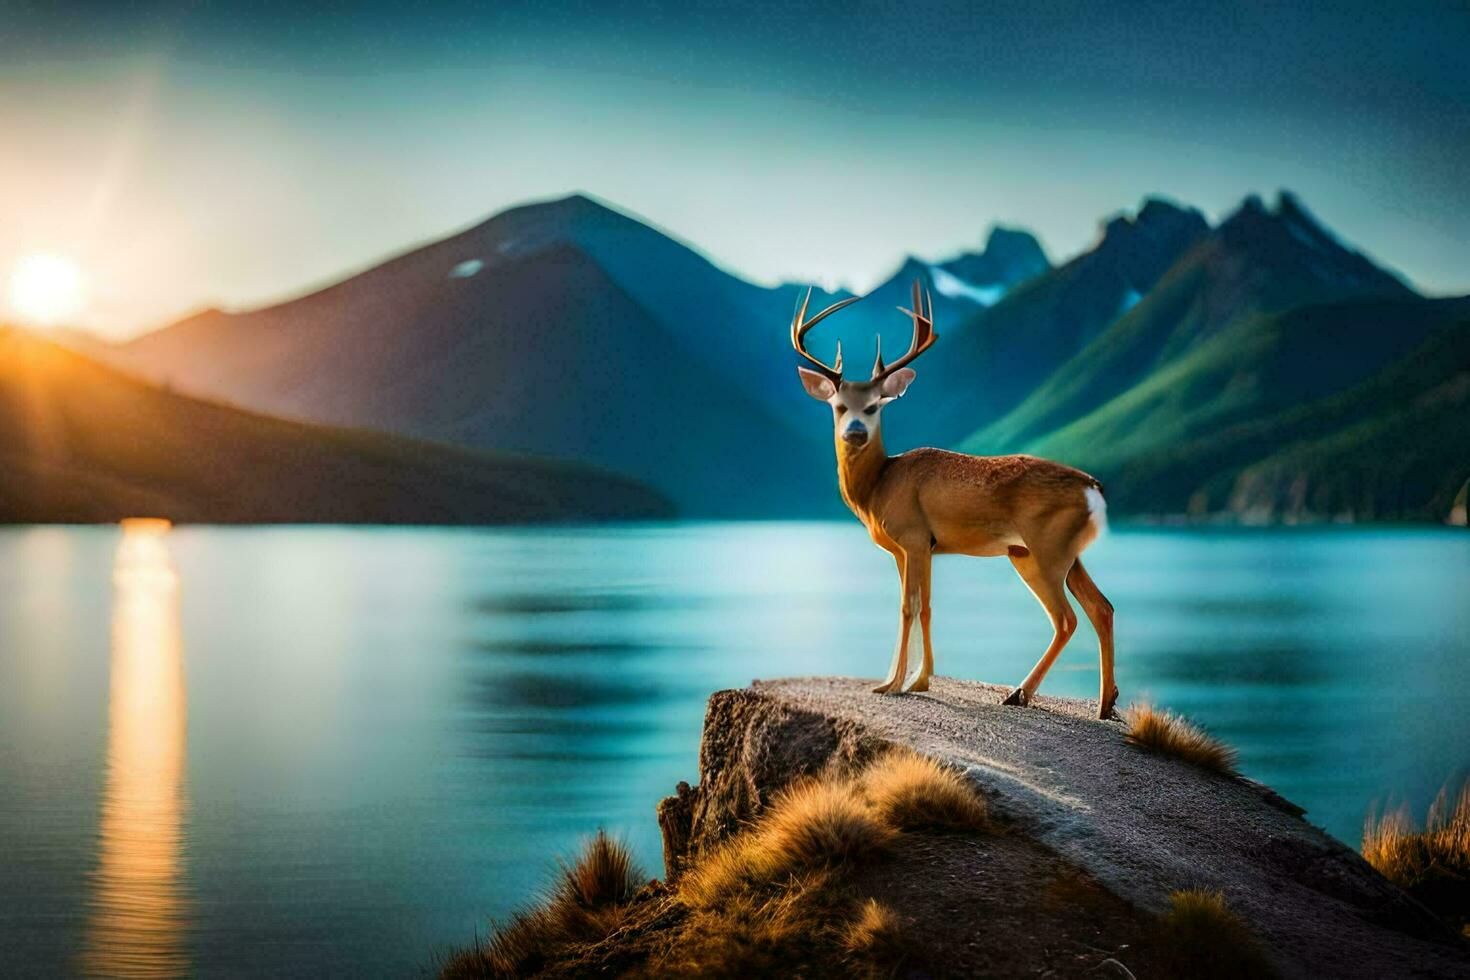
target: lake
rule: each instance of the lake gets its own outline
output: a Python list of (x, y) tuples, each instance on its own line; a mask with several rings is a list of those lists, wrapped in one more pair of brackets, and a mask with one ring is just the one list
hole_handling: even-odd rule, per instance
[[(543, 882), (555, 856), (601, 826), (627, 836), (652, 874), (662, 874), (653, 805), (681, 779), (695, 781), (698, 738), (707, 694), (763, 676), (882, 673), (888, 665), (898, 608), (896, 572), (856, 522), (525, 529), (253, 528), (0, 528), (0, 974), (401, 976), (425, 969), (449, 945), (469, 941)], [(1198, 720), (1241, 751), (1244, 771), (1309, 809), (1308, 818), (1355, 847), (1365, 810), (1375, 798), (1408, 801), (1417, 812), (1470, 762), (1470, 535), (1452, 529), (1116, 529), (1089, 551), (1089, 570), (1116, 607), (1121, 703), (1146, 697)], [(945, 557), (935, 563), (934, 632), (939, 674), (1017, 683), (1045, 647), (1051, 629), (1006, 561)], [(1096, 641), (1084, 619), (1042, 693), (1096, 697)]]

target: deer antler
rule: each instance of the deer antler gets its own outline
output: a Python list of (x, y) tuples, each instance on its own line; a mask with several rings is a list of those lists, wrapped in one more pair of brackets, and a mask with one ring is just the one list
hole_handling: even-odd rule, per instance
[(910, 316), (913, 321), (914, 335), (908, 352), (891, 364), (885, 366), (881, 355), (881, 335), (878, 344), (878, 350), (871, 381), (878, 381), (912, 361), (935, 343), (938, 337), (933, 328), (933, 318), (932, 298), (926, 289), (921, 290), (921, 282), (916, 278), (912, 286), (913, 310), (898, 306), (900, 311)]
[(810, 286), (795, 311), (791, 327), (791, 341), (793, 346), (800, 355), (813, 365), (825, 376), (836, 383), (841, 381), (842, 363), (841, 347), (839, 342), (834, 366), (829, 366), (808, 352), (804, 345), (804, 337), (815, 325), (828, 316), (857, 301), (862, 297), (855, 296), (834, 303), (808, 320), (806, 314), (812, 292)]

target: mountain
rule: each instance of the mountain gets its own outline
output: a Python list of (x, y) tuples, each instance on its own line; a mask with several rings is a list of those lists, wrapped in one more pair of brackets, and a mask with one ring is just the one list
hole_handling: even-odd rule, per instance
[(1024, 451), (1063, 460), (1098, 475), (1108, 487), (1109, 502), (1121, 512), (1304, 518), (1347, 514), (1359, 519), (1444, 518), (1464, 479), (1462, 440), (1450, 432), (1470, 336), (1470, 299), (1424, 300), (1397, 277), (1333, 237), (1293, 196), (1284, 193), (1271, 211), (1254, 197), (1178, 258), (1147, 294), (1005, 416), (961, 442), (971, 452)]
[[(943, 262), (930, 262), (909, 256), (894, 273), (866, 295), (860, 308), (863, 313), (881, 315), (884, 327), (904, 322), (893, 314), (895, 306), (910, 307), (912, 284), (916, 278), (932, 291), (937, 322), (957, 322), (993, 305), (1018, 284), (1050, 270), (1051, 265), (1037, 240), (1029, 232), (996, 226), (990, 233), (983, 251), (962, 253)], [(895, 338), (902, 331), (894, 330)]]
[(187, 391), (312, 421), (380, 429), (474, 446), (575, 458), (650, 483), (674, 499), (684, 513), (705, 517), (831, 512), (835, 507), (828, 427), (795, 383), (785, 330), (796, 289), (762, 289), (730, 275), (673, 238), (581, 195), (512, 209), (455, 236), (424, 246), (314, 293), (262, 310), (237, 314), (210, 311), (127, 344), (119, 356), (129, 368)]
[[(519, 207), (298, 299), (248, 313), (207, 312), (126, 345), (109, 357), (179, 389), (317, 422), (379, 429), (484, 448), (575, 458), (653, 485), (693, 517), (837, 515), (828, 413), (795, 384), (786, 330), (800, 286), (758, 287), (720, 269), (684, 243), (582, 195)], [(940, 445), (981, 453), (1032, 451), (1088, 468), (1104, 479), (1119, 513), (1295, 512), (1320, 505), (1278, 491), (1289, 466), (1342, 457), (1338, 434), (1330, 417), (1296, 430), (1289, 419), (1376, 378), (1458, 321), (1457, 302), (1423, 300), (1402, 279), (1335, 237), (1295, 196), (1284, 191), (1270, 207), (1254, 195), (1213, 229), (1199, 211), (1154, 196), (1102, 223), (1096, 245), (1054, 268), (1028, 233), (998, 227), (980, 251), (934, 262), (909, 257), (892, 277), (813, 335), (813, 350), (826, 358), (842, 339), (851, 376), (865, 377), (876, 331), (891, 359), (907, 346), (910, 327), (892, 307), (907, 304), (913, 278), (932, 287), (940, 344), (915, 365), (920, 378), (884, 420), (888, 446)], [(1455, 471), (1432, 444), (1418, 458), (1437, 475), (1400, 504), (1347, 502), (1342, 509), (1357, 514), (1431, 513)], [(1358, 422), (1409, 440), (1403, 421), (1364, 413)], [(1322, 490), (1322, 501), (1352, 496), (1340, 487)], [(821, 306), (842, 294), (813, 296)]]
[[(812, 351), (830, 362), (838, 342), (842, 344), (849, 378), (866, 379), (875, 355), (875, 342), (878, 337), (889, 361), (906, 351), (912, 337), (912, 324), (896, 310), (912, 306), (912, 285), (917, 279), (931, 294), (935, 322), (944, 338), (943, 352), (929, 355), (918, 367), (926, 381), (906, 396), (905, 408), (885, 418), (885, 425), (901, 437), (889, 445), (910, 444), (914, 438), (936, 445), (974, 430), (973, 398), (959, 397), (958, 419), (946, 425), (925, 409), (942, 391), (954, 396), (955, 386), (929, 378), (930, 372), (940, 372), (957, 348), (957, 331), (1029, 281), (1052, 271), (1050, 263), (1036, 238), (1027, 231), (996, 226), (991, 229), (982, 252), (964, 252), (940, 262), (908, 256), (887, 279), (864, 295), (862, 301), (822, 325), (809, 340)], [(811, 303), (813, 311), (852, 293), (814, 294)], [(785, 389), (790, 366), (784, 363), (771, 386)], [(956, 371), (964, 379), (959, 387), (967, 390), (974, 375), (968, 364)], [(804, 291), (790, 286), (793, 297)], [(789, 322), (790, 300), (784, 314)]]
[(902, 413), (892, 413), (898, 426), (922, 432), (924, 441), (951, 446), (1010, 409), (1156, 285), (1160, 276), (1189, 248), (1208, 234), (1209, 226), (1200, 212), (1150, 197), (1133, 216), (1119, 215), (1105, 222), (1096, 245), (1060, 266), (1023, 280), (989, 308), (970, 311), (968, 317), (946, 319), (936, 300), (936, 326), (941, 342), (916, 365), (920, 377), (905, 397)]
[[(1394, 418), (1402, 450), (1365, 454), (1379, 471), (1407, 465), (1414, 454), (1439, 463), (1429, 468), (1451, 484), (1450, 498), (1463, 480), (1463, 438), (1447, 438), (1443, 426), (1425, 424), (1414, 431), (1404, 428), (1402, 409), (1431, 392), (1427, 406), (1453, 404), (1453, 392), (1470, 366), (1470, 299), (1357, 301), (1309, 307), (1247, 319), (1147, 377), (1124, 396), (1028, 446), (1028, 450), (1073, 462), (1104, 479), (1110, 503), (1123, 512), (1208, 514), (1262, 509), (1263, 481), (1248, 495), (1237, 494), (1237, 481), (1252, 466), (1281, 452), (1337, 438), (1356, 425), (1376, 426)], [(1440, 507), (1443, 490), (1408, 493), (1414, 502), (1392, 503), (1380, 492), (1377, 503), (1315, 511), (1319, 514), (1352, 513), (1364, 518), (1400, 518), (1414, 510), (1422, 516)], [(1317, 466), (1290, 472), (1305, 479)], [(1308, 509), (1304, 500), (1294, 506), (1299, 516)], [(1284, 514), (1293, 507), (1271, 505)]]
[[(1256, 522), (1332, 518), (1370, 521), (1393, 520), (1447, 521), (1459, 505), (1458, 523), (1464, 524), (1464, 501), (1470, 479), (1470, 328), (1470, 300), (1461, 300), (1450, 324), (1440, 329), (1413, 353), (1366, 382), (1337, 395), (1263, 420), (1256, 426), (1271, 432), (1279, 448), (1243, 469), (1232, 480), (1216, 479), (1217, 488), (1228, 493), (1224, 509)], [(1226, 437), (1237, 442), (1247, 434), (1233, 431)]]
[(585, 466), (498, 455), (379, 434), (284, 421), (186, 397), (151, 385), (23, 332), (0, 329), (0, 522), (109, 522), (132, 516), (160, 516), (187, 522), (478, 523), (666, 517), (671, 511), (667, 501), (644, 486)]
[(1182, 252), (1144, 295), (1031, 391), (1020, 404), (964, 441), (971, 451), (1013, 451), (1042, 443), (1044, 437), (1105, 406), (1178, 357), (1247, 318), (1311, 304), (1358, 299), (1409, 299), (1417, 295), (1401, 280), (1345, 246), (1323, 230), (1292, 195), (1283, 193), (1274, 211), (1268, 211), (1257, 197), (1248, 198), (1234, 214)]
[(942, 275), (935, 278), (935, 290), (947, 295), (969, 295), (979, 292), (985, 294), (975, 298), (983, 305), (991, 305), (1012, 286), (1050, 270), (1051, 264), (1036, 238), (1025, 230), (994, 226), (983, 249), (980, 253), (964, 253), (936, 266), (953, 280), (947, 280)]

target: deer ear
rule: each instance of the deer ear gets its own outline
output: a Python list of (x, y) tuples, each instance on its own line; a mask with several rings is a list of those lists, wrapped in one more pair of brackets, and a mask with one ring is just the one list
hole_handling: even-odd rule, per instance
[(906, 367), (895, 370), (882, 380), (881, 393), (885, 398), (897, 398), (902, 396), (916, 377), (916, 372)]
[(817, 372), (798, 366), (797, 369), (802, 383), (807, 393), (813, 398), (824, 402), (831, 398), (836, 392), (836, 385), (827, 377)]

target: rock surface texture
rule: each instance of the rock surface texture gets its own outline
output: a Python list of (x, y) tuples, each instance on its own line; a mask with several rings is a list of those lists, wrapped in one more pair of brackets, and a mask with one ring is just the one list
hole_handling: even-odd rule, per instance
[[(758, 681), (749, 689), (718, 692), (710, 699), (700, 756), (700, 781), (659, 806), (669, 877), (755, 817), (792, 779), (862, 762), (893, 745), (906, 746), (964, 769), (1013, 834), (1075, 869), (1142, 914), (1162, 913), (1172, 892), (1190, 887), (1217, 890), (1258, 935), (1284, 977), (1470, 977), (1468, 948), (1419, 905), (1372, 870), (1356, 853), (1304, 820), (1300, 810), (1259, 784), (1204, 772), (1172, 758), (1148, 754), (1127, 743), (1123, 723), (1094, 721), (1094, 703), (1043, 697), (1031, 708), (1001, 707), (1005, 687), (936, 678), (929, 693), (890, 698), (869, 693), (868, 682), (843, 677)], [(990, 882), (990, 888), (1015, 887), (1015, 903), (1025, 905), (1036, 882)], [(980, 931), (988, 924), (979, 920), (964, 925)], [(987, 869), (977, 866), (969, 876), (984, 877)]]

